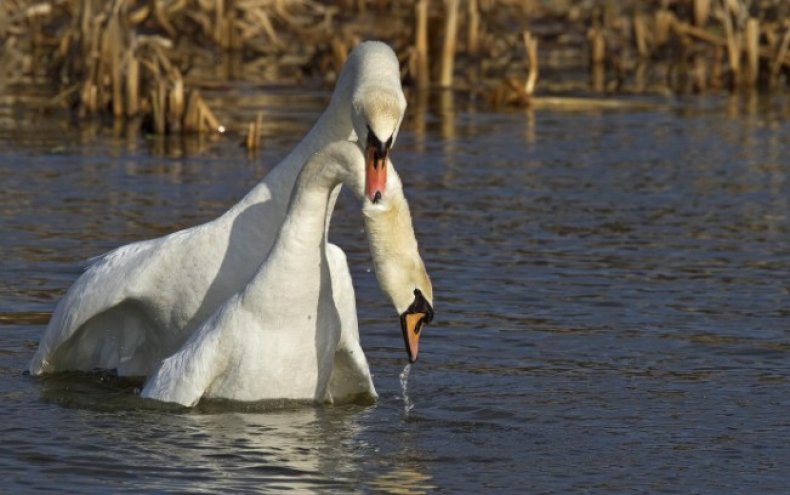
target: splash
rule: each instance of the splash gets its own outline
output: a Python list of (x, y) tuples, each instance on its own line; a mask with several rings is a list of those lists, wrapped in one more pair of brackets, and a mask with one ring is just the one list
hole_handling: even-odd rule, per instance
[(414, 403), (410, 399), (408, 395), (408, 380), (411, 368), (411, 364), (407, 363), (404, 368), (400, 375), (400, 380), (402, 396), (404, 403), (404, 415), (408, 417), (409, 413), (414, 407)]

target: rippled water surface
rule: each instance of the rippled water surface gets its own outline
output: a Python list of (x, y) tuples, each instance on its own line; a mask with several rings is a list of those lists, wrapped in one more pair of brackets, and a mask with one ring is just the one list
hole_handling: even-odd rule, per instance
[(357, 207), (350, 195), (340, 199), (330, 237), (347, 251), (357, 292), (361, 334), (381, 398), (377, 404), (329, 407), (203, 403), (193, 412), (152, 405), (136, 397), (139, 384), (101, 375), (64, 374), (37, 380), (23, 374), (56, 302), (79, 274), (86, 259), (131, 241), (154, 237), (216, 217), (243, 195), (307, 130), (326, 101), (326, 95), (279, 94), (253, 98), (241, 93), (224, 97), (240, 122), (262, 109), (266, 123), (261, 154), (251, 157), (239, 146), (240, 136), (211, 140), (155, 140), (100, 127), (70, 128), (57, 117), (28, 113), (6, 101), (0, 109), (0, 487), (14, 494), (54, 487), (67, 492), (150, 491), (197, 492), (311, 490), (319, 492), (444, 493), (787, 493), (790, 481), (790, 99), (778, 97), (764, 100), (716, 99), (661, 102), (653, 109), (491, 113), (457, 96), (412, 102), (393, 156), (407, 189), (422, 250), (434, 281), (437, 317), (423, 336), (420, 361), (406, 372), (398, 320), (375, 284)]

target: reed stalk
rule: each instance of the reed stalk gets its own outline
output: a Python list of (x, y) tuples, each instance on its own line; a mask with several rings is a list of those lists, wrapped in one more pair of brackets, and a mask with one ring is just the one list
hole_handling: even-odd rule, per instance
[[(656, 61), (673, 68), (671, 90), (711, 91), (722, 87), (727, 79), (731, 87), (787, 84), (790, 65), (790, 8), (777, 0), (664, 0), (638, 3), (638, 12), (632, 15), (631, 8), (613, 0), (594, 2), (518, 2), (507, 0), (442, 0), (442, 5), (425, 0), (403, 3), (386, 0), (343, 0), (344, 7), (322, 0), (7, 0), (0, 4), (0, 81), (6, 89), (8, 78), (29, 81), (45, 73), (57, 85), (52, 105), (76, 108), (79, 118), (104, 113), (120, 119), (141, 114), (156, 132), (205, 132), (220, 125), (192, 84), (213, 82), (217, 51), (243, 49), (244, 61), (233, 69), (260, 82), (291, 83), (298, 80), (331, 82), (353, 45), (372, 34), (395, 47), (399, 60), (408, 60), (408, 73), (418, 89), (431, 86), (456, 87), (455, 73), (468, 75), (463, 79), (473, 93), (492, 95), (491, 101), (520, 105), (534, 92), (538, 77), (530, 45), (536, 38), (524, 30), (564, 12), (568, 30), (592, 25), (586, 40), (594, 89), (605, 90), (607, 70), (613, 70), (612, 90), (630, 84), (629, 91), (655, 90), (663, 71), (652, 70)], [(523, 42), (527, 53), (527, 80), (515, 75), (523, 62), (514, 47)], [(578, 36), (551, 43), (579, 51)], [(432, 16), (442, 17), (442, 26), (429, 27)], [(639, 59), (630, 59), (629, 44)], [(674, 12), (687, 12), (682, 20)]]
[(592, 65), (600, 65), (605, 62), (606, 52), (606, 43), (603, 29), (599, 27), (592, 27), (588, 33), (588, 38), (590, 42), (590, 61)]
[(740, 63), (741, 55), (741, 42), (739, 37), (734, 28), (731, 14), (733, 7), (733, 3), (724, 1), (725, 5), (722, 15), (722, 22), (724, 26), (729, 66), (732, 79), (732, 86), (737, 88), (740, 84), (741, 76), (741, 67)]
[(638, 55), (643, 59), (649, 57), (648, 42), (648, 31), (644, 15), (640, 14), (636, 14), (633, 20), (634, 34)]
[(126, 115), (130, 117), (135, 116), (140, 111), (139, 92), (139, 82), (140, 84), (139, 67), (140, 63), (130, 48), (126, 53), (126, 86)]
[(775, 59), (772, 60), (771, 65), (771, 70), (770, 81), (772, 86), (777, 86), (783, 64), (786, 63), (788, 53), (790, 52), (790, 22), (788, 22), (786, 31), (776, 55)]
[(523, 39), (527, 55), (528, 69), (528, 74), (524, 88), (527, 99), (531, 98), (534, 93), (539, 74), (538, 59), (538, 40), (528, 31), (523, 32)]
[(710, 0), (694, 0), (693, 9), (694, 25), (698, 27), (704, 27), (707, 22), (710, 12), (711, 4)]
[(655, 43), (659, 47), (664, 45), (668, 42), (670, 33), (674, 23), (675, 17), (670, 11), (665, 8), (657, 10), (654, 17), (655, 21), (655, 33), (654, 37)]
[(746, 81), (750, 87), (754, 87), (757, 82), (759, 74), (759, 38), (760, 30), (759, 21), (752, 17), (746, 23), (744, 37), (744, 41), (746, 54)]
[(260, 148), (262, 128), (262, 122), (263, 116), (261, 112), (257, 113), (255, 121), (249, 123), (245, 140), (246, 149), (251, 150), (256, 150)]
[(415, 35), (415, 62), (416, 82), (418, 87), (423, 89), (428, 87), (430, 83), (429, 61), (428, 54), (428, 14), (429, 0), (418, 0), (415, 6), (415, 18), (416, 22)]
[(480, 16), (478, 0), (468, 0), (467, 7), (468, 22), (467, 25), (467, 51), (469, 55), (474, 56), (478, 55), (480, 43), (479, 40), (480, 20)]
[(180, 133), (184, 114), (184, 83), (180, 73), (174, 69), (170, 75), (171, 86), (168, 95), (168, 130), (172, 133)]
[(695, 91), (700, 92), (704, 92), (707, 88), (708, 84), (707, 65), (703, 56), (698, 54), (694, 57), (693, 66), (693, 86)]
[(166, 86), (164, 81), (159, 81), (151, 91), (150, 98), (152, 107), (151, 111), (154, 125), (154, 129), (157, 134), (163, 135), (167, 133), (166, 118), (166, 103), (167, 99), (166, 92)]
[(444, 0), (446, 18), (445, 18), (444, 40), (442, 50), (442, 56), (440, 68), (439, 86), (445, 88), (453, 87), (453, 78), (455, 51), (457, 36), (458, 12), (459, 0)]

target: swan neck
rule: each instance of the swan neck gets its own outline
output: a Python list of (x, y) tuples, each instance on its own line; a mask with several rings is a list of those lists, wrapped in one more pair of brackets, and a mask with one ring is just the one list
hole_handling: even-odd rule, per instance
[(316, 155), (313, 159), (309, 160), (300, 173), (294, 187), (283, 224), (273, 247), (271, 256), (278, 259), (287, 257), (303, 264), (317, 260), (323, 251), (321, 247), (325, 244), (329, 209), (333, 204), (334, 191), (341, 182), (344, 172), (341, 166), (322, 155)]
[(290, 185), (281, 189), (287, 196), (290, 192), (303, 165), (309, 158), (329, 144), (336, 141), (347, 140), (353, 135), (350, 109), (351, 105), (351, 89), (345, 81), (339, 81), (328, 106), (305, 137), (286, 157), (283, 161), (288, 166), (278, 167), (272, 172), (281, 171), (283, 181), (288, 181)]
[(329, 105), (320, 116), (309, 132), (274, 169), (269, 172), (262, 181), (233, 208), (231, 215), (235, 215), (251, 204), (257, 203), (265, 196), (280, 206), (283, 212), (287, 207), (298, 176), (304, 165), (311, 157), (332, 142), (349, 140), (354, 134), (349, 109), (351, 105), (351, 95), (352, 91), (348, 83), (338, 82), (338, 86), (332, 96)]
[(419, 289), (425, 294), (429, 301), (433, 300), (432, 286), (421, 256), (413, 228), (411, 215), (406, 199), (400, 190), (395, 194), (390, 194), (385, 208), (366, 205), (363, 209), (366, 230), (376, 275), (383, 292), (388, 295), (399, 314), (406, 310), (413, 300), (413, 289)]

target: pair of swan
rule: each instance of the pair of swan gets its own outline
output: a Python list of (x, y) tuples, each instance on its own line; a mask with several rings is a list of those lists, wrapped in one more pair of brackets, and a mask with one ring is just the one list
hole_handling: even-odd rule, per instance
[(280, 398), (338, 401), (358, 396), (377, 397), (359, 341), (354, 293), (343, 250), (326, 241), (328, 225), (341, 184), (346, 184), (361, 200), (378, 283), (397, 309), (410, 361), (416, 360), (420, 328), (432, 318), (432, 287), (419, 254), (400, 180), (387, 156), (397, 134), (406, 105), (400, 84), (398, 60), (390, 48), (379, 42), (365, 42), (350, 54), (327, 109), (304, 139), (252, 191), (226, 213), (211, 222), (156, 239), (126, 245), (95, 260), (59, 303), (28, 369), (34, 375), (65, 370), (115, 369), (120, 375), (148, 377), (142, 396), (192, 406), (203, 396), (241, 400)]

